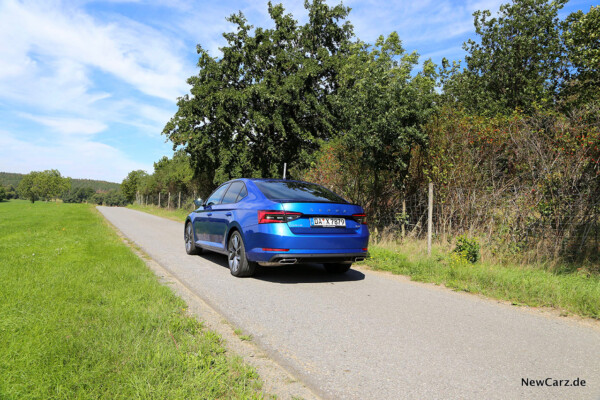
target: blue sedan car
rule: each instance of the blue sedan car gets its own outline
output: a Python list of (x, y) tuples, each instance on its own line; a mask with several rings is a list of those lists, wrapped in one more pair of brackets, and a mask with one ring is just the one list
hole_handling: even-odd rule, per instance
[(369, 234), (364, 211), (360, 206), (352, 204), (320, 185), (301, 181), (266, 179), (237, 179), (222, 184), (204, 201), (199, 200), (196, 204), (198, 208), (187, 217), (184, 231), (185, 247), (188, 254), (200, 254), (204, 249), (227, 255), (231, 274), (238, 277), (253, 275), (256, 265), (267, 266), (301, 263), (322, 263), (329, 273), (346, 273), (353, 262), (363, 260), (367, 255)]

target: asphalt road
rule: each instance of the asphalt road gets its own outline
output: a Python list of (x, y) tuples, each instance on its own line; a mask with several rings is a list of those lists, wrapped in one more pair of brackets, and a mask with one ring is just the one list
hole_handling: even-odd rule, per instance
[[(124, 234), (232, 323), (251, 335), (264, 350), (323, 397), (333, 399), (566, 399), (600, 399), (600, 328), (568, 318), (562, 318), (504, 304), (470, 295), (383, 274), (353, 269), (341, 277), (330, 276), (318, 265), (260, 268), (255, 277), (241, 279), (230, 276), (225, 257), (216, 254), (189, 256), (184, 251), (183, 224), (125, 208), (98, 207), (101, 213)], [(585, 379), (586, 387), (527, 387), (522, 385), (522, 379), (563, 380)]]

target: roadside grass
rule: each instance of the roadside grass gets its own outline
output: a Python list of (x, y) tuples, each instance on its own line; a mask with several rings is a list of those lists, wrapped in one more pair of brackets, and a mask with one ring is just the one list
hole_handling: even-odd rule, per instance
[(185, 303), (173, 294), (120, 239), (91, 205), (14, 201), (0, 203), (0, 399), (48, 399), (95, 398), (118, 399), (146, 398), (183, 399), (214, 399), (263, 398), (260, 381), (255, 371), (243, 363), (240, 358), (227, 354), (218, 335), (205, 329), (196, 319), (187, 315)]
[(190, 214), (191, 210), (181, 209), (169, 209), (160, 207), (153, 205), (147, 205), (131, 204), (126, 207), (128, 208), (145, 212), (162, 217), (171, 219), (176, 221), (183, 222), (185, 221), (186, 217)]
[(239, 337), (240, 340), (245, 341), (250, 341), (252, 340), (252, 336), (250, 335), (245, 335), (241, 329), (237, 328), (234, 330), (235, 335)]
[(430, 258), (416, 251), (419, 245), (409, 242), (406, 246), (388, 243), (382, 243), (369, 246), (371, 258), (361, 263), (375, 270), (381, 270), (409, 276), (415, 281), (428, 282), (444, 285), (457, 290), (482, 294), (489, 297), (510, 301), (515, 304), (539, 307), (554, 307), (573, 314), (600, 319), (600, 275), (586, 273), (567, 273), (555, 272), (534, 266), (505, 265), (483, 262), (472, 264), (461, 258), (440, 250), (434, 251)]
[[(491, 262), (480, 262), (472, 264), (450, 256), (451, 246), (434, 246), (431, 257), (427, 257), (425, 241), (410, 239), (401, 244), (390, 241), (383, 241), (369, 245), (370, 259), (359, 263), (375, 270), (388, 271), (395, 274), (409, 275), (415, 281), (442, 284), (452, 289), (480, 294), (493, 298), (505, 300), (521, 305), (552, 307), (581, 316), (600, 319), (600, 276), (596, 274), (588, 274), (585, 269), (580, 273), (569, 273), (559, 268), (551, 270), (539, 265), (528, 266), (499, 264)], [(186, 219), (178, 214), (178, 210), (168, 210), (148, 206), (143, 209), (136, 206), (139, 210), (180, 221)]]

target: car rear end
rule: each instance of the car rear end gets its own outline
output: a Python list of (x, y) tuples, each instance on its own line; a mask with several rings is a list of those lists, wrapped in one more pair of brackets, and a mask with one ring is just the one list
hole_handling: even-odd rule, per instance
[[(350, 263), (363, 260), (367, 255), (369, 233), (364, 210), (360, 206), (351, 204), (328, 190), (317, 185), (295, 181), (255, 181), (257, 187), (265, 196), (264, 208), (257, 211), (257, 224), (247, 233), (248, 241), (247, 257), (251, 260), (267, 266), (300, 263)], [(285, 186), (291, 186), (292, 190), (287, 190)]]

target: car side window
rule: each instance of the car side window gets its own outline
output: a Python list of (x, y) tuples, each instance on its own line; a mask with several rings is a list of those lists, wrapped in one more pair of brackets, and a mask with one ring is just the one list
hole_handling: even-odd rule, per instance
[(210, 195), (205, 204), (207, 206), (215, 205), (221, 203), (221, 200), (225, 192), (230, 185), (228, 184), (227, 184), (220, 187)]
[(229, 188), (225, 194), (222, 201), (222, 204), (229, 204), (237, 202), (241, 189), (246, 187), (242, 181), (236, 181), (231, 184)]
[(239, 193), (238, 198), (237, 196), (236, 202), (241, 200), (245, 197), (246, 197), (248, 193), (246, 187), (244, 183), (243, 186)]

